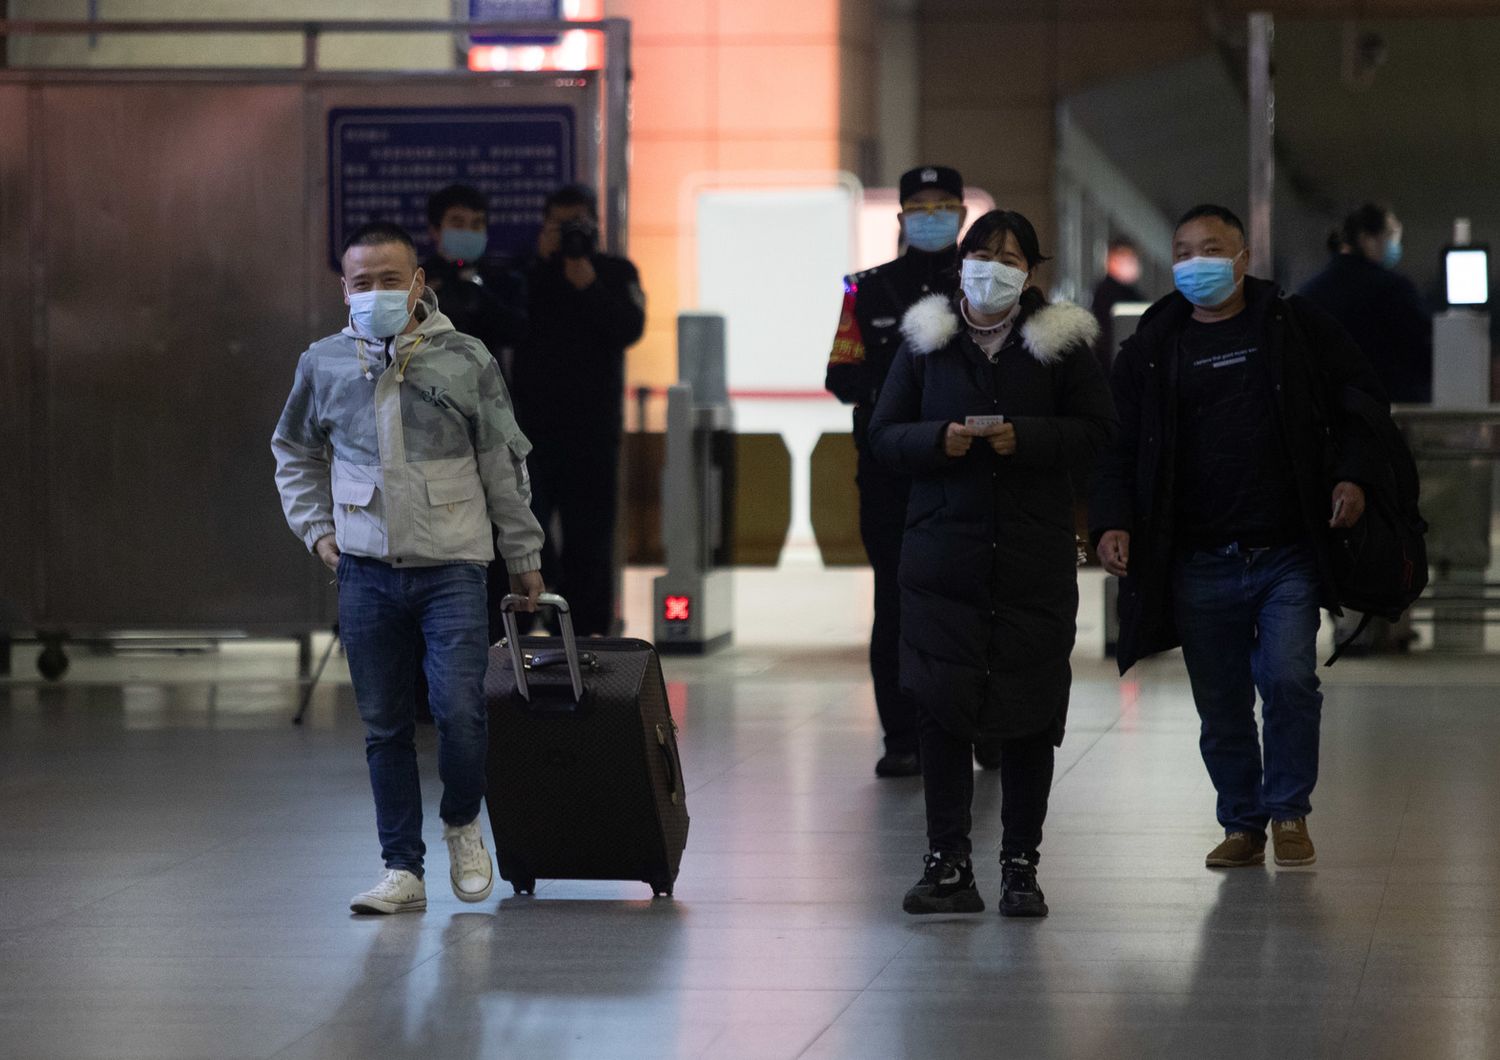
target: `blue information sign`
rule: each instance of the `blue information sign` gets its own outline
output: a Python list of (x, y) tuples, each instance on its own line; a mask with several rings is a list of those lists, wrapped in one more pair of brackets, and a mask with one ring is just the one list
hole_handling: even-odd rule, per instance
[(356, 227), (373, 220), (395, 221), (411, 232), (423, 257), (432, 250), (425, 207), (429, 195), (451, 183), (471, 184), (487, 197), (489, 208), (489, 242), (492, 254), (519, 255), (531, 248), (542, 220), (544, 200), (550, 192), (577, 179), (575, 112), (568, 106), (505, 107), (334, 109), (329, 114), (330, 259), (336, 268), (344, 240)]
[[(564, 20), (564, 0), (469, 0), (469, 17), (471, 22), (518, 21), (544, 22)], [(500, 35), (496, 36), (473, 36), (470, 41), (474, 45), (551, 45), (557, 42), (557, 36)]]

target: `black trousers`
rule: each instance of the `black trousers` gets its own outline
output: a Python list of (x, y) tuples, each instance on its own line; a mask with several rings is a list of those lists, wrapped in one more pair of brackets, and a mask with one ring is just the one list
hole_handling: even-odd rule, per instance
[(898, 575), (910, 486), (909, 479), (888, 473), (861, 449), (858, 460), (859, 521), (862, 541), (874, 574), (874, 616), (870, 647), (870, 664), (878, 713), (883, 727), (887, 754), (915, 754), (919, 743), (916, 706), (900, 687), (899, 661), (900, 639), (900, 593)]
[[(930, 850), (970, 855), (974, 774), (973, 745), (944, 729), (928, 710), (921, 711), (921, 752)], [(1002, 825), (1001, 857), (1024, 856), (1037, 863), (1054, 769), (1055, 749), (1050, 728), (1032, 736), (1000, 740), (1001, 819)]]
[(575, 631), (579, 636), (610, 635), (616, 618), (614, 552), (619, 483), (620, 432), (582, 432), (550, 433), (531, 438), (534, 447), (528, 462), (531, 475), (533, 511), (547, 536), (542, 558), (542, 574), (549, 587), (569, 600)]

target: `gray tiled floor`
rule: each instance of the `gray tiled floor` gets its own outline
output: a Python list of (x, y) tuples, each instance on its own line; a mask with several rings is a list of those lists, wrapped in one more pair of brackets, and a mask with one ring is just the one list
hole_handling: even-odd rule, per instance
[[(1200, 860), (1217, 835), (1180, 664), (1167, 659), (1120, 683), (1102, 666), (1080, 663), (1069, 736), (1061, 752), (1042, 872), (1054, 916), (1042, 923), (1008, 923), (995, 916), (917, 921), (899, 912), (900, 893), (917, 876), (923, 844), (920, 786), (870, 777), (876, 734), (859, 649), (755, 650), (668, 665), (691, 790), (692, 835), (675, 902), (649, 902), (641, 885), (545, 883), (538, 896), (465, 907), (444, 892), (441, 848), (427, 914), (385, 920), (349, 917), (343, 902), (378, 870), (358, 728), (347, 683), (326, 685), (307, 729), (291, 728), (291, 654), (262, 646), (206, 660), (78, 660), (72, 684), (53, 689), (22, 678), (0, 686), (0, 1049), (5, 1057), (1016, 1057), (1500, 1057), (1500, 663), (1432, 659), (1344, 664), (1330, 678), (1314, 833), (1321, 855), (1316, 869), (1208, 874)], [(999, 815), (995, 777), (979, 777), (976, 832), (990, 853)], [(981, 887), (992, 901), (999, 883), (991, 852), (981, 866)]]

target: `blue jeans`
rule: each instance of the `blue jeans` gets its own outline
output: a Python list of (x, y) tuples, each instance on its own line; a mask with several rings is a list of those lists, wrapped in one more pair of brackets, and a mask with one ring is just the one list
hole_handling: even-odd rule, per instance
[[(1321, 619), (1315, 558), (1309, 546), (1243, 551), (1237, 546), (1192, 553), (1179, 560), (1174, 577), (1175, 614), (1192, 690), (1201, 721), (1200, 751), (1218, 795), (1217, 818), (1226, 831), (1264, 834), (1267, 822), (1302, 818), (1311, 811), (1310, 796), (1317, 779), (1322, 696), (1317, 672), (1316, 639)], [(1257, 688), (1263, 701), (1264, 761), (1254, 712)]]
[[(439, 742), (438, 767), (444, 790), (439, 812), (445, 824), (464, 825), (478, 816), (486, 787), (487, 719), (483, 688), (488, 648), (486, 569), (470, 563), (398, 570), (380, 561), (345, 554), (338, 566), (340, 635), (346, 652), (358, 708), (366, 727), (366, 751), (376, 808), (377, 827), (386, 866), (423, 875), (422, 800), (415, 744), (415, 683), (419, 665), (425, 669)], [(419, 653), (425, 638), (425, 662)]]

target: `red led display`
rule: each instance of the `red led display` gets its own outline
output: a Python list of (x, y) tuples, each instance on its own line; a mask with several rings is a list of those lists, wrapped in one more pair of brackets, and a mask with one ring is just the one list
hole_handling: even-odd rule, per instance
[(664, 619), (669, 622), (686, 622), (691, 620), (692, 597), (688, 596), (669, 596), (664, 598)]

